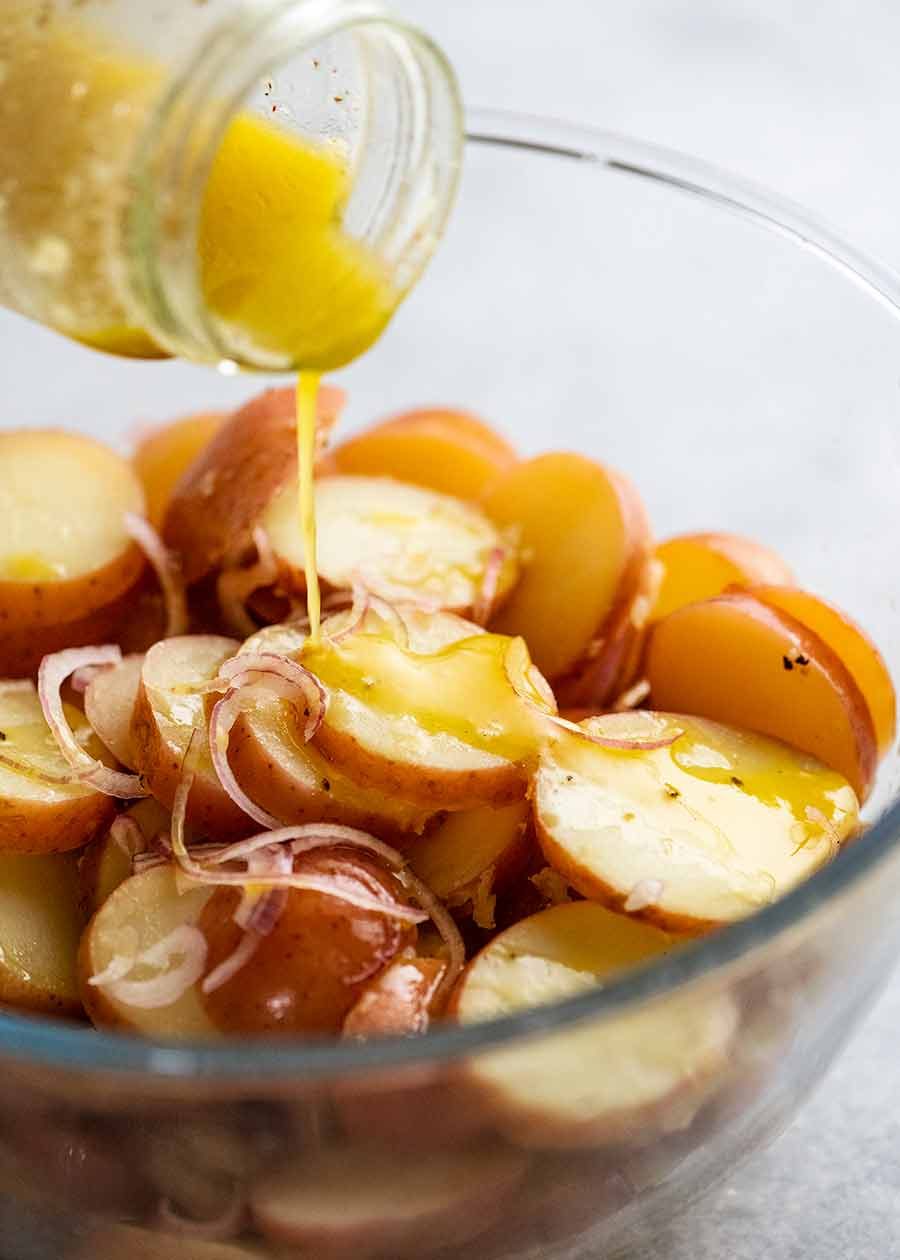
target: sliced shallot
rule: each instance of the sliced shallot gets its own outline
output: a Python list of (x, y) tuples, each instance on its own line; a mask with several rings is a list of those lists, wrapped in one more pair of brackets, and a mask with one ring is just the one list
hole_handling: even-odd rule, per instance
[(188, 617), (185, 587), (177, 557), (167, 549), (153, 526), (144, 518), (134, 513), (126, 513), (124, 519), (126, 530), (144, 553), (155, 573), (164, 598), (166, 613), (166, 626), (164, 638), (175, 637), (186, 633), (188, 626)]
[(273, 585), (278, 577), (278, 566), (266, 532), (261, 526), (253, 530), (253, 539), (257, 553), (257, 560), (247, 568), (227, 569), (220, 574), (217, 583), (217, 596), (220, 610), (226, 625), (236, 633), (249, 637), (259, 629), (247, 611), (246, 604), (251, 595), (259, 589)]
[(89, 754), (77, 741), (65, 715), (61, 690), (66, 679), (77, 670), (92, 665), (118, 665), (123, 657), (120, 650), (115, 644), (99, 647), (73, 648), (45, 656), (40, 665), (38, 676), (38, 693), (43, 714), (63, 757), (72, 768), (76, 778), (103, 793), (121, 799), (131, 799), (148, 795), (148, 790), (141, 776), (114, 770)]
[[(172, 1005), (201, 978), (206, 965), (207, 945), (205, 937), (194, 925), (182, 924), (157, 943), (131, 958), (115, 956), (107, 968), (91, 977), (88, 982), (91, 986), (102, 987), (115, 1000), (138, 1009), (159, 1009)], [(138, 967), (168, 968), (173, 958), (181, 955), (181, 960), (177, 965), (145, 980), (130, 980), (126, 977)]]

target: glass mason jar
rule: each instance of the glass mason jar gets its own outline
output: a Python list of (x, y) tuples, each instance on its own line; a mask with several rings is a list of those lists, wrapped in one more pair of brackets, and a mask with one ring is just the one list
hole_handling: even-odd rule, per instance
[(271, 371), (340, 366), (373, 341), (429, 260), (454, 200), (463, 141), (461, 104), (452, 69), (430, 40), (367, 0), (7, 0), (0, 11), (0, 303), (84, 343), (129, 357), (180, 357)]

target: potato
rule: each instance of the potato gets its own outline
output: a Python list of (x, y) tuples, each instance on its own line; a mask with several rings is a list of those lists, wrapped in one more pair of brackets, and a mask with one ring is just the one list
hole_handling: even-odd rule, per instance
[(139, 653), (126, 656), (119, 665), (97, 672), (84, 693), (85, 715), (99, 738), (120, 763), (131, 769), (135, 769), (136, 761), (131, 734), (131, 724), (142, 674), (144, 655)]
[(780, 742), (710, 722), (681, 716), (636, 714), (592, 719), (583, 724), (587, 732), (630, 738), (624, 723), (631, 725), (636, 739), (645, 723), (647, 737), (664, 739), (682, 732), (671, 746), (649, 750), (607, 749), (573, 735), (545, 748), (535, 783), (534, 808), (538, 839), (548, 863), (582, 894), (678, 931), (696, 933), (733, 921), (774, 900), (819, 869), (858, 828), (858, 805), (852, 789), (840, 775)]
[[(397, 795), (431, 809), (461, 809), (506, 805), (522, 797), (531, 774), (537, 750), (536, 734), (541, 722), (538, 707), (550, 712), (555, 707), (547, 688), (528, 661), (524, 643), (496, 635), (468, 636), (425, 658), (387, 634), (362, 634), (343, 637), (337, 650), (326, 642), (306, 645), (300, 659), (322, 681), (328, 693), (327, 712), (312, 741), (322, 754), (358, 783)], [(534, 694), (532, 703), (525, 703), (512, 687), (506, 667), (508, 653), (521, 651), (523, 674), (529, 676)]]
[[(389, 599), (421, 601), (465, 615), (482, 601), (488, 580), (494, 587), (487, 610), (500, 606), (517, 578), (515, 551), (479, 509), (456, 498), (386, 478), (328, 476), (316, 485), (319, 573), (325, 587), (343, 589), (361, 581), (370, 591)], [(296, 482), (292, 480), (272, 500), (261, 522), (278, 562), (282, 584), (297, 593), (305, 590), (305, 557), (298, 510)], [(503, 558), (494, 584), (488, 572), (495, 554)]]
[(418, 958), (400, 956), (366, 984), (354, 1005), (344, 1019), (342, 1029), (344, 1036), (362, 1038), (377, 1036), (402, 1036), (425, 1033), (428, 1027), (437, 990), (445, 971), (445, 964), (436, 958)]
[(204, 451), (225, 420), (225, 412), (208, 412), (188, 416), (156, 428), (141, 438), (132, 457), (132, 463), (143, 485), (147, 506), (147, 517), (156, 529), (161, 528), (174, 489), (186, 471)]
[(227, 841), (250, 834), (256, 826), (224, 791), (215, 772), (208, 749), (205, 697), (189, 689), (214, 678), (222, 663), (237, 652), (238, 642), (220, 636), (181, 636), (157, 643), (146, 655), (130, 730), (138, 769), (145, 776), (155, 797), (171, 810), (191, 735), (195, 730), (201, 747), (193, 785), (187, 805), (187, 820), (197, 834)]
[(526, 1164), (515, 1152), (484, 1146), (477, 1150), (451, 1152), (436, 1150), (424, 1158), (416, 1154), (384, 1156), (383, 1149), (359, 1147), (324, 1150), (263, 1178), (251, 1194), (251, 1210), (257, 1226), (271, 1245), (303, 1248), (303, 1253), (314, 1257), (383, 1258), (419, 1257), (442, 1248), (461, 1247), (487, 1229), (507, 1211)]
[(0, 539), (0, 634), (36, 635), (62, 623), (82, 621), (116, 600), (134, 585), (145, 567), (145, 557), (126, 531), (125, 513), (143, 513), (143, 490), (128, 462), (103, 445), (86, 437), (48, 429), (0, 432), (0, 518), (4, 523)]
[[(108, 831), (88, 845), (79, 856), (77, 865), (79, 902), (85, 921), (92, 916), (119, 885), (132, 875), (133, 857), (124, 845)], [(154, 798), (149, 797), (131, 806), (121, 817), (133, 821), (146, 842), (150, 842), (161, 832), (169, 832), (171, 816)]]
[(680, 608), (655, 625), (649, 639), (645, 667), (656, 708), (695, 714), (774, 737), (813, 755), (848, 779), (861, 800), (866, 800), (877, 766), (877, 742), (872, 718), (862, 693), (845, 665), (820, 637), (787, 613), (775, 610), (746, 594), (728, 594)]
[(338, 445), (332, 453), (335, 472), (344, 474), (387, 477), (422, 486), (466, 500), (476, 500), (489, 483), (517, 464), (517, 454), (507, 441), (477, 417), (462, 411), (433, 408), (404, 413), (381, 422)]
[(845, 613), (823, 599), (794, 587), (784, 586), (754, 586), (746, 592), (768, 606), (788, 614), (804, 625), (828, 645), (841, 660), (855, 680), (867, 703), (874, 726), (880, 757), (887, 753), (894, 740), (896, 725), (896, 699), (894, 687), (888, 668), (877, 647), (864, 630)]
[(678, 608), (723, 593), (731, 585), (745, 586), (756, 583), (789, 584), (793, 579), (790, 569), (777, 553), (757, 542), (739, 535), (724, 533), (696, 533), (676, 536), (661, 543), (656, 548), (655, 557), (662, 566), (662, 582), (650, 616), (652, 621), (659, 620)]
[[(233, 978), (203, 998), (208, 1017), (221, 1031), (231, 1034), (276, 1034), (337, 1033), (367, 982), (416, 941), (416, 929), (378, 912), (359, 909), (336, 897), (308, 890), (290, 889), (284, 909), (273, 930), (261, 940), (252, 958)], [(295, 871), (332, 879), (341, 885), (371, 896), (387, 891), (394, 899), (407, 904), (400, 881), (365, 856), (319, 851), (297, 859)], [(234, 889), (219, 889), (213, 894), (198, 923), (209, 944), (208, 973), (231, 956), (245, 935), (232, 919), (240, 896)]]
[[(167, 1006), (149, 1008), (125, 1004), (109, 987), (90, 984), (91, 978), (102, 974), (116, 958), (131, 959), (161, 943), (174, 931), (185, 926), (195, 926), (213, 890), (198, 886), (179, 894), (174, 867), (163, 864), (127, 878), (105, 901), (84, 930), (78, 954), (79, 987), (84, 1008), (96, 1026), (114, 1028), (168, 1040), (212, 1037), (217, 1031), (204, 1012), (197, 987), (193, 985)], [(180, 964), (177, 953), (167, 964), (153, 967), (141, 963), (127, 979), (139, 981), (154, 979)]]
[[(297, 478), (296, 394), (293, 387), (265, 391), (229, 417), (185, 473), (173, 491), (164, 522), (164, 541), (181, 557), (184, 580), (192, 584), (219, 567), (223, 560), (240, 557), (249, 546), (253, 529), (259, 522), (266, 508), (283, 485)], [(346, 397), (342, 391), (325, 386), (319, 391), (319, 431), (325, 436), (341, 411)]]
[(75, 861), (70, 855), (26, 856), (3, 854), (0, 858), (0, 1003), (44, 1013), (59, 1015), (80, 1015), (81, 1009), (76, 973), (76, 958), (83, 920), (78, 908)]
[[(496, 1122), (512, 1140), (536, 1147), (579, 1147), (632, 1138), (644, 1139), (688, 1123), (725, 1072), (738, 1023), (736, 1007), (726, 994), (692, 994), (614, 1014), (608, 1018), (479, 1055), (465, 1068), (471, 1085), (481, 1093)], [(621, 916), (590, 902), (574, 902), (542, 911), (502, 932), (467, 966), (450, 1005), (461, 1023), (474, 1023), (586, 993), (630, 968), (652, 962), (669, 951), (676, 942), (656, 928)]]
[(583, 456), (555, 452), (522, 463), (489, 487), (482, 501), (485, 511), (498, 525), (519, 528), (526, 567), (511, 597), (492, 622), (492, 628), (506, 634), (522, 634), (537, 666), (550, 681), (567, 676), (585, 660), (595, 658), (609, 636), (609, 621), (619, 604), (632, 598), (650, 549), (649, 527), (638, 494), (626, 479)]
[(236, 1244), (204, 1240), (188, 1236), (180, 1237), (170, 1232), (158, 1232), (132, 1225), (103, 1224), (89, 1231), (72, 1254), (78, 1260), (97, 1260), (102, 1257), (106, 1260), (259, 1260), (259, 1252)]
[[(26, 687), (6, 687), (0, 682), (0, 853), (45, 854), (80, 848), (111, 820), (116, 811), (115, 801), (87, 784), (66, 780), (71, 772), (43, 716), (36, 690)], [(100, 757), (104, 750), (81, 713), (69, 705), (64, 710), (74, 732), (91, 756)]]
[(407, 855), (411, 868), (439, 898), (453, 906), (470, 906), (477, 895), (479, 882), (488, 874), (490, 878), (490, 890), (507, 882), (523, 871), (531, 849), (527, 832), (529, 817), (528, 806), (524, 799), (504, 808), (496, 809), (485, 808), (451, 813), (440, 819), (423, 837), (407, 844)]

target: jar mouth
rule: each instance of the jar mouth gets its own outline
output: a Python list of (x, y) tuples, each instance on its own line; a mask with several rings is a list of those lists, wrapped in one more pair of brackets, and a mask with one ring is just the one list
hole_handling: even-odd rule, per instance
[[(442, 235), (457, 193), (463, 149), (463, 110), (455, 77), (442, 52), (423, 34), (367, 0), (272, 0), (242, 10), (231, 25), (216, 31), (168, 87), (135, 155), (131, 181), (135, 193), (122, 226), (130, 290), (150, 331), (170, 353), (193, 360), (258, 371), (331, 370), (348, 362), (372, 344), (427, 264)], [(384, 276), (385, 298), (355, 341), (340, 326), (353, 320), (353, 294), (345, 259), (330, 318), (317, 317), (316, 340), (310, 346), (270, 336), (252, 322), (216, 309), (202, 272), (200, 247), (207, 193), (216, 163), (236, 122), (256, 128), (256, 139), (279, 137), (347, 172), (347, 194), (335, 202), (334, 233), (366, 253)], [(260, 244), (265, 238), (264, 214), (277, 226), (289, 203), (287, 191), (267, 188), (265, 163), (252, 161), (247, 203), (256, 198), (262, 208), (252, 233)], [(307, 289), (302, 268), (295, 267), (281, 303), (302, 311)], [(311, 256), (305, 274), (315, 279), (317, 258)], [(255, 272), (249, 262), (242, 282), (253, 285)], [(274, 185), (285, 174), (273, 167)], [(279, 265), (273, 251), (267, 266)]]
[[(387, 1038), (366, 1043), (239, 1041), (178, 1045), (157, 1043), (4, 1014), (0, 1018), (0, 1056), (56, 1072), (117, 1074), (127, 1086), (151, 1082), (166, 1090), (170, 1081), (181, 1080), (259, 1091), (261, 1083), (314, 1081), (328, 1076), (410, 1070), (466, 1057), (590, 1021), (599, 1021), (749, 962), (752, 957), (849, 893), (895, 857), (900, 840), (900, 804), (895, 803), (840, 857), (772, 906), (651, 966), (585, 995), (478, 1025), (439, 1028), (420, 1039)], [(736, 213), (766, 229), (789, 238), (885, 308), (891, 318), (900, 321), (900, 277), (786, 201), (691, 158), (616, 135), (527, 116), (475, 110), (469, 116), (470, 143), (545, 155), (551, 160), (583, 163), (632, 177), (652, 180), (668, 192), (690, 194), (715, 212)]]

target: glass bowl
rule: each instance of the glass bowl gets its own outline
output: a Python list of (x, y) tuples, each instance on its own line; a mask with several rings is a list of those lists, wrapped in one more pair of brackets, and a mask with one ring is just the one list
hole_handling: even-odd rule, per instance
[[(887, 976), (900, 938), (898, 757), (892, 752), (868, 809), (868, 834), (808, 883), (765, 911), (595, 993), (488, 1025), (439, 1028), (426, 1039), (368, 1043), (154, 1044), (6, 1014), (0, 1020), (0, 1247), (15, 1260), (85, 1257), (223, 1260), (251, 1254), (417, 1258), (471, 1244), (481, 1257), (611, 1257), (636, 1246), (781, 1128), (828, 1068)], [(705, 528), (741, 531), (779, 549), (805, 586), (831, 597), (867, 625), (900, 677), (900, 614), (895, 593), (900, 449), (900, 282), (793, 207), (691, 160), (622, 138), (535, 119), (475, 111), (460, 205), (432, 269), (375, 352), (344, 374), (352, 426), (404, 406), (446, 401), (481, 411), (529, 452), (548, 447), (585, 450), (631, 475), (645, 498), (658, 534)], [(255, 387), (179, 364), (148, 366), (101, 360), (5, 317), (7, 395), (18, 423), (71, 423), (122, 440), (130, 420), (237, 402)], [(637, 1018), (648, 1042), (699, 1009), (726, 1012), (727, 1037), (658, 1107), (630, 1107), (611, 1125), (592, 1125), (592, 1083), (618, 1079), (621, 1030)], [(272, 1191), (275, 1167), (291, 1162), (298, 1196), (311, 1167), (330, 1160), (344, 1228), (316, 1235), (296, 1198), (292, 1236), (288, 1202), (267, 1243), (245, 1231), (226, 1243), (171, 1232), (186, 1214), (237, 1224), (247, 1190)], [(528, 1101), (552, 1080), (571, 1095), (576, 1062), (585, 1096), (568, 1098), (568, 1124), (550, 1125)], [(458, 1190), (432, 1211), (417, 1176), (445, 1169)], [(523, 1106), (510, 1111), (484, 1083), (498, 1072), (518, 1079)]]

